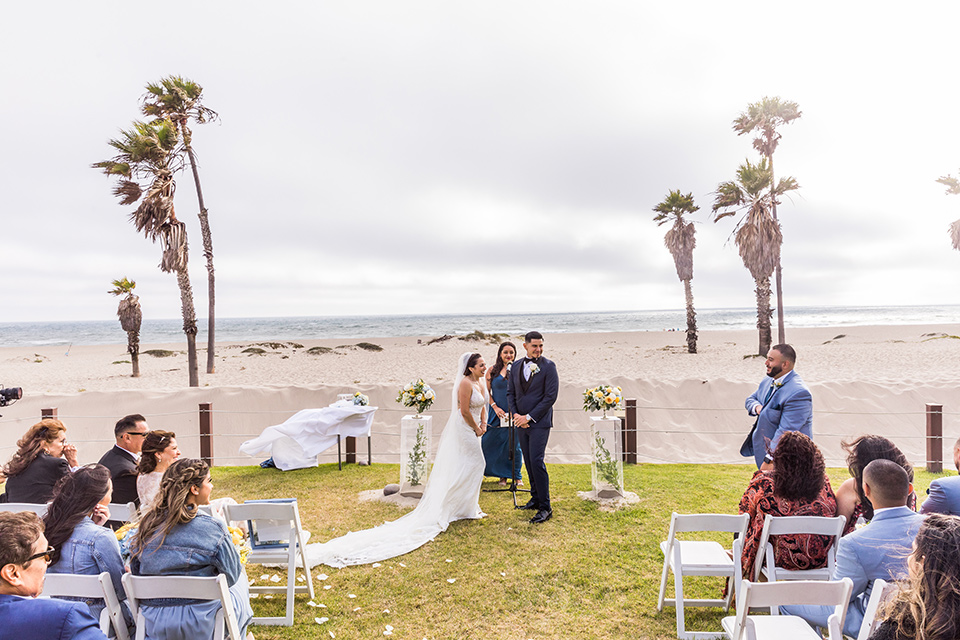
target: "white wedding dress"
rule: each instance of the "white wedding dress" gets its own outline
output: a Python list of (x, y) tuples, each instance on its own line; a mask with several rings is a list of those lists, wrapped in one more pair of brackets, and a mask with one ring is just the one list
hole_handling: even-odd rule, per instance
[[(336, 567), (373, 563), (409, 553), (433, 539), (447, 528), (450, 522), (463, 519), (478, 519), (486, 515), (480, 510), (478, 499), (485, 466), (480, 439), (463, 418), (458, 408), (452, 412), (441, 436), (435, 461), (419, 504), (412, 512), (396, 520), (371, 529), (352, 532), (324, 543), (306, 545), (307, 558), (311, 567), (321, 564)], [(479, 425), (482, 410), (486, 403), (486, 394), (474, 388), (470, 401), (470, 410)], [(458, 407), (457, 392), (469, 353), (460, 357), (459, 375), (454, 376), (453, 407)]]

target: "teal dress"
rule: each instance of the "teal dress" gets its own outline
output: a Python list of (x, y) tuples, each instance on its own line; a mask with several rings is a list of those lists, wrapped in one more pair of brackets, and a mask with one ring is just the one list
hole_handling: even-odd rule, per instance
[[(510, 439), (510, 429), (501, 426), (500, 421), (492, 407), (488, 407), (487, 415), (488, 421), (488, 428), (481, 440), (482, 451), (485, 459), (485, 476), (521, 480), (521, 471), (523, 463), (518, 437), (514, 433), (514, 444), (515, 454), (513, 471), (511, 474), (509, 449)], [(492, 400), (501, 410), (506, 410), (508, 406), (507, 391), (507, 379), (501, 375), (497, 375), (491, 381), (491, 392)]]

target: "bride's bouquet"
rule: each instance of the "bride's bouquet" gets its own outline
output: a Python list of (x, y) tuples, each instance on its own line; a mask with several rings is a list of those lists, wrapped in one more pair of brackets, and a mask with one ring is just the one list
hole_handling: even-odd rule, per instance
[(623, 401), (622, 390), (619, 386), (615, 387), (608, 385), (601, 385), (593, 388), (589, 388), (584, 391), (584, 402), (583, 407), (584, 411), (601, 411), (614, 410), (620, 407)]
[(432, 404), (435, 398), (435, 393), (432, 388), (423, 381), (423, 379), (418, 379), (417, 381), (409, 383), (402, 388), (398, 394), (397, 401), (407, 408), (415, 408), (418, 414), (428, 410)]
[(359, 406), (369, 406), (369, 396), (365, 395), (358, 391), (353, 396), (353, 404)]

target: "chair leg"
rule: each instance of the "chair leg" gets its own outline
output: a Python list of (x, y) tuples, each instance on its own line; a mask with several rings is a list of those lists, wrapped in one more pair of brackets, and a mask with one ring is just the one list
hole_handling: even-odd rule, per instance
[(677, 637), (682, 640), (689, 638), (685, 630), (684, 607), (682, 576), (682, 572), (674, 571), (675, 594), (677, 629)]
[(728, 612), (731, 605), (732, 600), (735, 590), (735, 581), (733, 575), (727, 579), (726, 588), (727, 593), (725, 606), (723, 611)]
[(669, 566), (669, 555), (665, 555), (662, 573), (658, 601), (657, 610), (662, 611), (664, 603), (666, 587), (667, 583)]

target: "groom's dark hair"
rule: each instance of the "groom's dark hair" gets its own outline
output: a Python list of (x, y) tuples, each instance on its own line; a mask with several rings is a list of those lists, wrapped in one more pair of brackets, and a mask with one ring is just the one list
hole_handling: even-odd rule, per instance
[(526, 333), (524, 339), (525, 342), (528, 343), (535, 339), (543, 340), (543, 337), (540, 332), (536, 331), (531, 331)]

